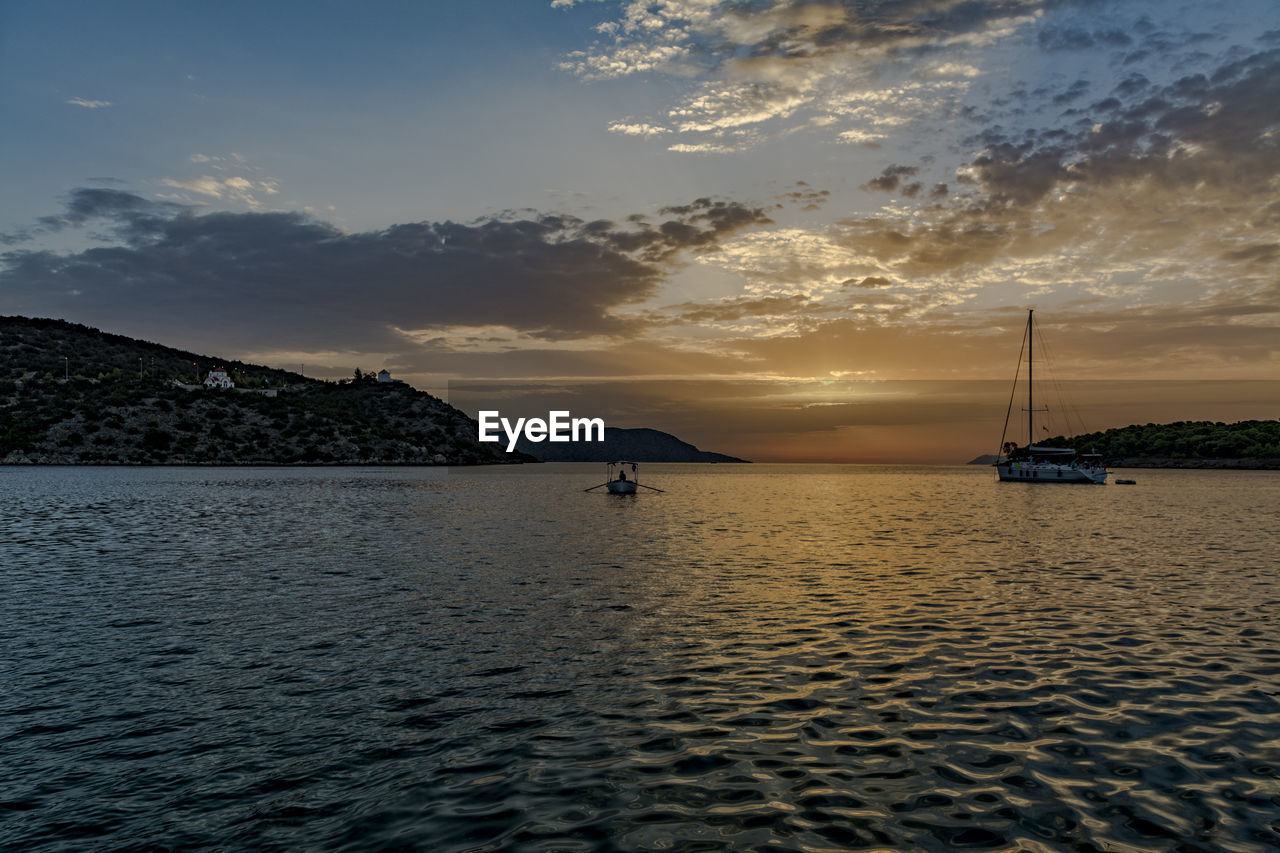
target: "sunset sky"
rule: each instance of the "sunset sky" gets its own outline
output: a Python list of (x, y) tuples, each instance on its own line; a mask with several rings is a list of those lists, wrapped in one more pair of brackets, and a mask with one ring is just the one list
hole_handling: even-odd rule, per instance
[(56, 317), (174, 346), (335, 377), (382, 367), (467, 409), (562, 404), (615, 425), (663, 428), (703, 447), (762, 460), (957, 461), (995, 448), (1028, 307), (1037, 309), (1055, 366), (1090, 430), (1154, 420), (1280, 417), (1280, 4), (1143, 2), (759, 0), (369, 2), (69, 3), (0, 3), (0, 170), (0, 314)]

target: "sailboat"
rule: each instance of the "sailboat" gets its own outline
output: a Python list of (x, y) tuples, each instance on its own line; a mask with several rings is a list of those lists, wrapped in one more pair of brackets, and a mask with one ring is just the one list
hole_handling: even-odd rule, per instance
[[(1034, 333), (1034, 310), (1030, 308), (1022, 345), (1028, 355), (1027, 402), (1027, 445), (1021, 448), (1013, 441), (1006, 441), (1007, 432), (1015, 395), (1011, 394), (999, 451), (995, 464), (1000, 481), (1013, 481), (1037, 483), (1076, 483), (1105, 484), (1108, 473), (1100, 456), (1096, 454), (1082, 454), (1072, 448), (1058, 448), (1035, 445), (1034, 423), (1036, 411), (1047, 412), (1047, 408), (1035, 409), (1033, 394), (1034, 359), (1033, 355)], [(1015, 371), (1014, 386), (1015, 392), (1021, 365), (1020, 355), (1019, 369)]]

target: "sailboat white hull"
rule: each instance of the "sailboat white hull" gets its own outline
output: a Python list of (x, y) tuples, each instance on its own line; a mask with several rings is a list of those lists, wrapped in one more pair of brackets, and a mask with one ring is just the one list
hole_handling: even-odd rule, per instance
[(1040, 483), (1072, 483), (1105, 484), (1108, 472), (1101, 467), (1083, 467), (1075, 465), (1044, 462), (1030, 462), (1003, 462), (996, 465), (1000, 480)]

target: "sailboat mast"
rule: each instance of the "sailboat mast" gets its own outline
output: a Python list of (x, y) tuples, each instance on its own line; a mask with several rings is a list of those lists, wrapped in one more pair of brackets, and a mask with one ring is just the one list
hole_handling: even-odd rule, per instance
[(1033, 336), (1033, 315), (1034, 309), (1029, 309), (1027, 334), (1028, 342), (1028, 454), (1034, 441), (1033, 421), (1034, 417), (1033, 392), (1033, 357), (1034, 353)]

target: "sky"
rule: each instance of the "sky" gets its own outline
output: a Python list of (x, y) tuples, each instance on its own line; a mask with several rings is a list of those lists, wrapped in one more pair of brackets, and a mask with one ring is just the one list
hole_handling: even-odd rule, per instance
[(622, 0), (469, 0), (462, 2), (0, 3), (0, 176), (0, 313), (59, 318), (178, 347), (336, 378), (381, 367), (470, 411), (493, 407), (524, 415), (562, 405), (615, 426), (663, 428), (703, 447), (764, 461), (961, 461), (997, 446), (1028, 308), (1034, 308), (1056, 373), (1088, 430), (1181, 419), (1280, 417), (1280, 5), (1246, 0), (1225, 4), (1072, 0)]

